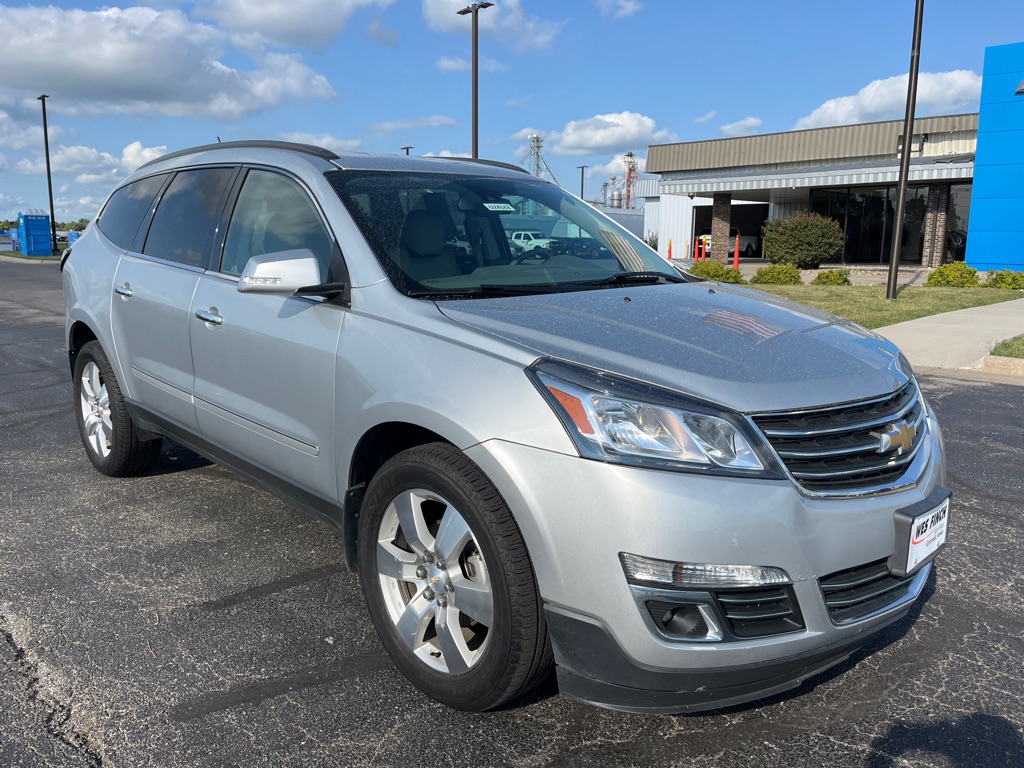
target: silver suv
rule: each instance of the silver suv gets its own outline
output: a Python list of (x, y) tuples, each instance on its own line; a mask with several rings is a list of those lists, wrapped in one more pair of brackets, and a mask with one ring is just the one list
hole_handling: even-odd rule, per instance
[[(117, 477), (146, 471), (158, 461), (164, 436), (218, 462), (340, 530), (347, 564), (359, 572), (372, 621), (395, 664), (422, 692), (454, 708), (484, 711), (520, 695), (555, 669), (563, 695), (627, 711), (675, 712), (723, 707), (782, 691), (842, 660), (912, 608), (945, 541), (949, 503), (940, 431), (906, 361), (892, 344), (868, 331), (815, 310), (681, 274), (638, 239), (571, 194), (511, 166), (479, 161), (346, 154), (295, 144), (244, 141), (170, 154), (141, 168), (116, 189), (62, 264), (75, 407), (86, 453), (97, 470)], [(507, 234), (551, 226), (603, 244), (587, 253), (512, 252)]]

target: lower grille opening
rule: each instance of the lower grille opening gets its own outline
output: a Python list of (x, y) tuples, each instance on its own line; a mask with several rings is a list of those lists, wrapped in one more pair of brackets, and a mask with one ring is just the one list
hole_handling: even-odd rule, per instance
[(862, 566), (837, 572), (819, 579), (820, 587), (832, 621), (836, 624), (849, 623), (883, 609), (906, 596), (915, 575), (900, 577), (892, 575), (885, 560), (880, 560)]
[(791, 586), (780, 587), (719, 590), (713, 593), (732, 634), (741, 639), (756, 638), (803, 630), (804, 624)]

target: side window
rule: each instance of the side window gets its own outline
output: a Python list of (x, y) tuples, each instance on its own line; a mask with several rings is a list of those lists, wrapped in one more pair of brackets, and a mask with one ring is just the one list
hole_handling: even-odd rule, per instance
[(240, 275), (248, 260), (254, 256), (294, 249), (309, 248), (319, 261), (322, 282), (328, 280), (333, 241), (312, 201), (300, 185), (290, 178), (274, 172), (253, 169), (249, 171), (231, 217), (220, 271), (227, 274)]
[(235, 172), (234, 168), (208, 168), (178, 172), (161, 198), (143, 248), (143, 254), (190, 266), (205, 268), (209, 262), (226, 190)]
[(127, 250), (131, 249), (141, 226), (150, 211), (157, 194), (167, 179), (167, 174), (160, 174), (131, 183), (117, 190), (110, 198), (97, 221), (97, 225), (104, 234), (119, 247)]

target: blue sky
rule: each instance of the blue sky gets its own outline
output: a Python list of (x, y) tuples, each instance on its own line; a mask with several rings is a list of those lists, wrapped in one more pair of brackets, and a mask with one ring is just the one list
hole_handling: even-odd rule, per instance
[[(456, 14), (469, 0), (203, 0), (186, 3), (156, 0), (145, 6), (74, 3), (0, 5), (0, 29), (4, 30), (0, 76), (0, 219), (14, 217), (20, 209), (47, 207), (39, 95), (46, 92), (57, 220), (91, 218), (111, 187), (138, 165), (164, 152), (223, 139), (289, 139), (316, 142), (334, 149), (394, 153), (411, 144), (413, 154), (470, 154), (470, 19)], [(530, 133), (544, 136), (546, 161), (563, 187), (579, 192), (579, 165), (587, 165), (586, 198), (594, 198), (612, 175), (623, 177), (622, 154), (632, 150), (643, 163), (649, 144), (707, 139), (903, 117), (914, 8), (913, 0), (859, 0), (853, 3), (656, 0), (494, 0), (496, 6), (480, 11), (480, 156), (518, 164), (526, 155)], [(1019, 0), (927, 0), (924, 21), (918, 115), (977, 111), (985, 46), (1024, 41), (1024, 3)]]

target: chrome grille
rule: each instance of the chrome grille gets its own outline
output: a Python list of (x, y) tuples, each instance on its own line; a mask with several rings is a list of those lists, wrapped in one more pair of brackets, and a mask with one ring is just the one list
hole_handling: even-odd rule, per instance
[[(901, 389), (888, 396), (816, 409), (754, 415), (753, 420), (767, 438), (795, 480), (807, 491), (832, 494), (853, 493), (876, 488), (883, 490), (897, 484), (919, 449), (925, 435), (924, 405), (915, 383), (911, 380)], [(893, 444), (882, 450), (885, 441), (882, 434), (887, 434)]]

